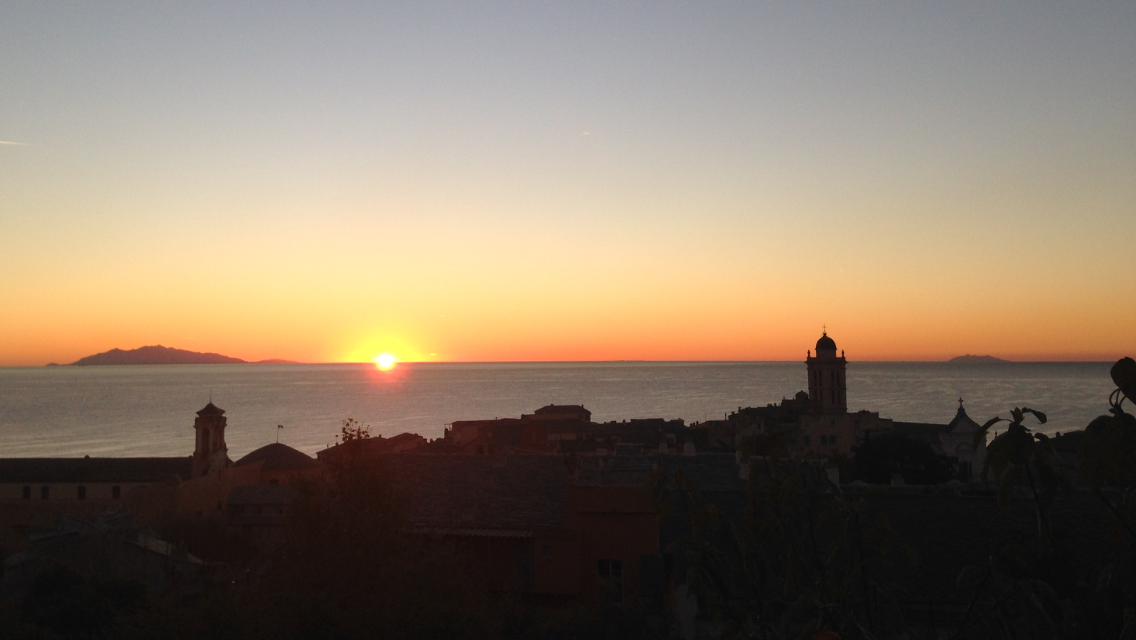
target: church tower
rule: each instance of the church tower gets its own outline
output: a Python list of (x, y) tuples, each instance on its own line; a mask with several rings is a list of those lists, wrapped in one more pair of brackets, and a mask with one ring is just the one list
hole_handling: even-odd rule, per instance
[(196, 444), (193, 456), (192, 476), (196, 478), (207, 475), (229, 466), (230, 462), (227, 455), (227, 446), (223, 435), (228, 420), (224, 416), (224, 411), (209, 402), (204, 408), (198, 411), (194, 426), (196, 433)]
[(824, 333), (816, 344), (816, 356), (808, 355), (806, 362), (808, 371), (810, 407), (815, 411), (834, 413), (842, 413), (847, 411), (846, 389), (846, 360), (842, 353), (838, 358), (835, 342)]

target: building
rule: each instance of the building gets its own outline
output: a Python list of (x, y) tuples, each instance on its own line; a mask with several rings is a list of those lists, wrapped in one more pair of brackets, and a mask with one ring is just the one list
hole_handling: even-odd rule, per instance
[(234, 463), (228, 460), (224, 434), (223, 411), (215, 407), (206, 414), (211, 420), (201, 421), (201, 411), (194, 427), (198, 430), (198, 447), (194, 455), (194, 461), (203, 460), (202, 473), (177, 485), (176, 498), (176, 512), (183, 516), (203, 517), (222, 514), (234, 491), (238, 488), (285, 485), (299, 478), (316, 479), (322, 474), (322, 467), (316, 459), (282, 443), (271, 443), (251, 452)]
[(846, 359), (842, 350), (837, 357), (837, 345), (825, 332), (816, 344), (816, 356), (808, 355), (806, 361), (808, 380), (808, 410), (798, 413), (797, 433), (794, 439), (794, 448), (800, 452), (824, 455), (838, 454), (850, 456), (855, 448), (865, 439), (866, 434), (892, 430), (893, 424), (891, 420), (880, 417), (878, 412), (863, 410), (849, 412), (847, 407)]
[(533, 454), (544, 453), (552, 453), (553, 449), (549, 445), (548, 427), (558, 423), (546, 421), (537, 422), (530, 420), (531, 415), (520, 418), (502, 418), (489, 420), (454, 421), (446, 432), (444, 438), (448, 453), (471, 455), (498, 455), (524, 452)]
[(381, 435), (342, 442), (316, 453), (318, 462), (323, 463), (349, 453), (353, 455), (378, 455), (400, 453), (415, 450), (428, 443), (426, 439), (416, 434), (408, 433), (402, 433), (387, 439)]
[(28, 526), (26, 547), (4, 559), (4, 571), (0, 577), (0, 597), (25, 590), (43, 570), (64, 566), (83, 574), (96, 576), (103, 580), (134, 580), (144, 585), (150, 596), (194, 597), (224, 577), (217, 564), (206, 562), (191, 555), (185, 547), (172, 544), (159, 538), (148, 528), (140, 526), (128, 512), (105, 512), (82, 518), (61, 513), (51, 524)]
[(560, 405), (550, 404), (538, 409), (532, 414), (523, 414), (521, 419), (532, 421), (576, 421), (586, 423), (591, 422), (591, 412), (580, 405)]
[(224, 416), (225, 411), (217, 407), (210, 401), (206, 406), (197, 412), (197, 417), (194, 424), (195, 434), (195, 450), (192, 458), (193, 462), (192, 477), (196, 478), (218, 472), (232, 464), (227, 455), (227, 445), (225, 441), (225, 429), (227, 425), (227, 420)]
[(913, 440), (926, 443), (937, 452), (947, 456), (956, 458), (958, 462), (958, 479), (965, 481), (973, 481), (978, 478), (984, 464), (986, 452), (986, 439), (980, 439), (977, 447), (974, 446), (974, 437), (981, 427), (966, 414), (962, 398), (959, 398), (959, 407), (953, 419), (947, 424), (899, 422), (894, 423), (896, 433)]
[(82, 518), (92, 518), (107, 510), (130, 510), (144, 523), (175, 510), (178, 485), (191, 476), (192, 462), (190, 456), (165, 458), (14, 458), (0, 459), (0, 548), (11, 550), (25, 545), (30, 531), (37, 527), (50, 526), (63, 513)]
[(566, 464), (554, 457), (526, 455), (476, 456), (407, 453), (390, 457), (393, 479), (407, 494), (410, 524), (418, 534), (446, 540), (454, 546), (491, 592), (515, 592), (533, 601), (547, 603), (634, 599), (642, 594), (642, 566), (660, 558), (657, 518), (651, 498), (641, 486), (585, 486), (574, 482)]
[(837, 348), (835, 343), (825, 331), (816, 344), (816, 356), (807, 354), (808, 383), (810, 408), (817, 413), (843, 413), (847, 411), (846, 385), (846, 359), (843, 353), (837, 358), (836, 354)]

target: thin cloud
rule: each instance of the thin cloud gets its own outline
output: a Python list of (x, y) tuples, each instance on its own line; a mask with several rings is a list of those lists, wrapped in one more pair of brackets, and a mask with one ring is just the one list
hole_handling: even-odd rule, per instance
[(13, 141), (8, 141), (0, 140), (0, 145), (19, 146), (30, 146), (30, 143), (17, 142)]

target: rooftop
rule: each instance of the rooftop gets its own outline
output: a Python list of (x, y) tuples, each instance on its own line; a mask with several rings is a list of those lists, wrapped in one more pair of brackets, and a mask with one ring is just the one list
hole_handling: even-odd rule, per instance
[(187, 457), (115, 458), (0, 458), (0, 483), (158, 483), (188, 479), (192, 469), (192, 458)]
[(546, 456), (456, 456), (406, 453), (389, 458), (400, 485), (407, 489), (410, 500), (410, 520), (417, 527), (453, 529), (492, 529), (526, 530), (559, 528), (564, 525), (568, 476), (566, 465)]
[(238, 460), (234, 466), (240, 466), (263, 461), (262, 471), (288, 471), (305, 469), (317, 466), (318, 462), (309, 456), (287, 445), (279, 443), (273, 443), (257, 449)]

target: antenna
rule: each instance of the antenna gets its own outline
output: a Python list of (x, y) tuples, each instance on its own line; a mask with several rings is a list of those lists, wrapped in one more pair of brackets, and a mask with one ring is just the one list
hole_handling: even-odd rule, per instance
[(280, 443), (279, 442), (280, 431), (284, 428), (282, 424), (278, 424), (277, 426), (276, 437), (276, 443)]

